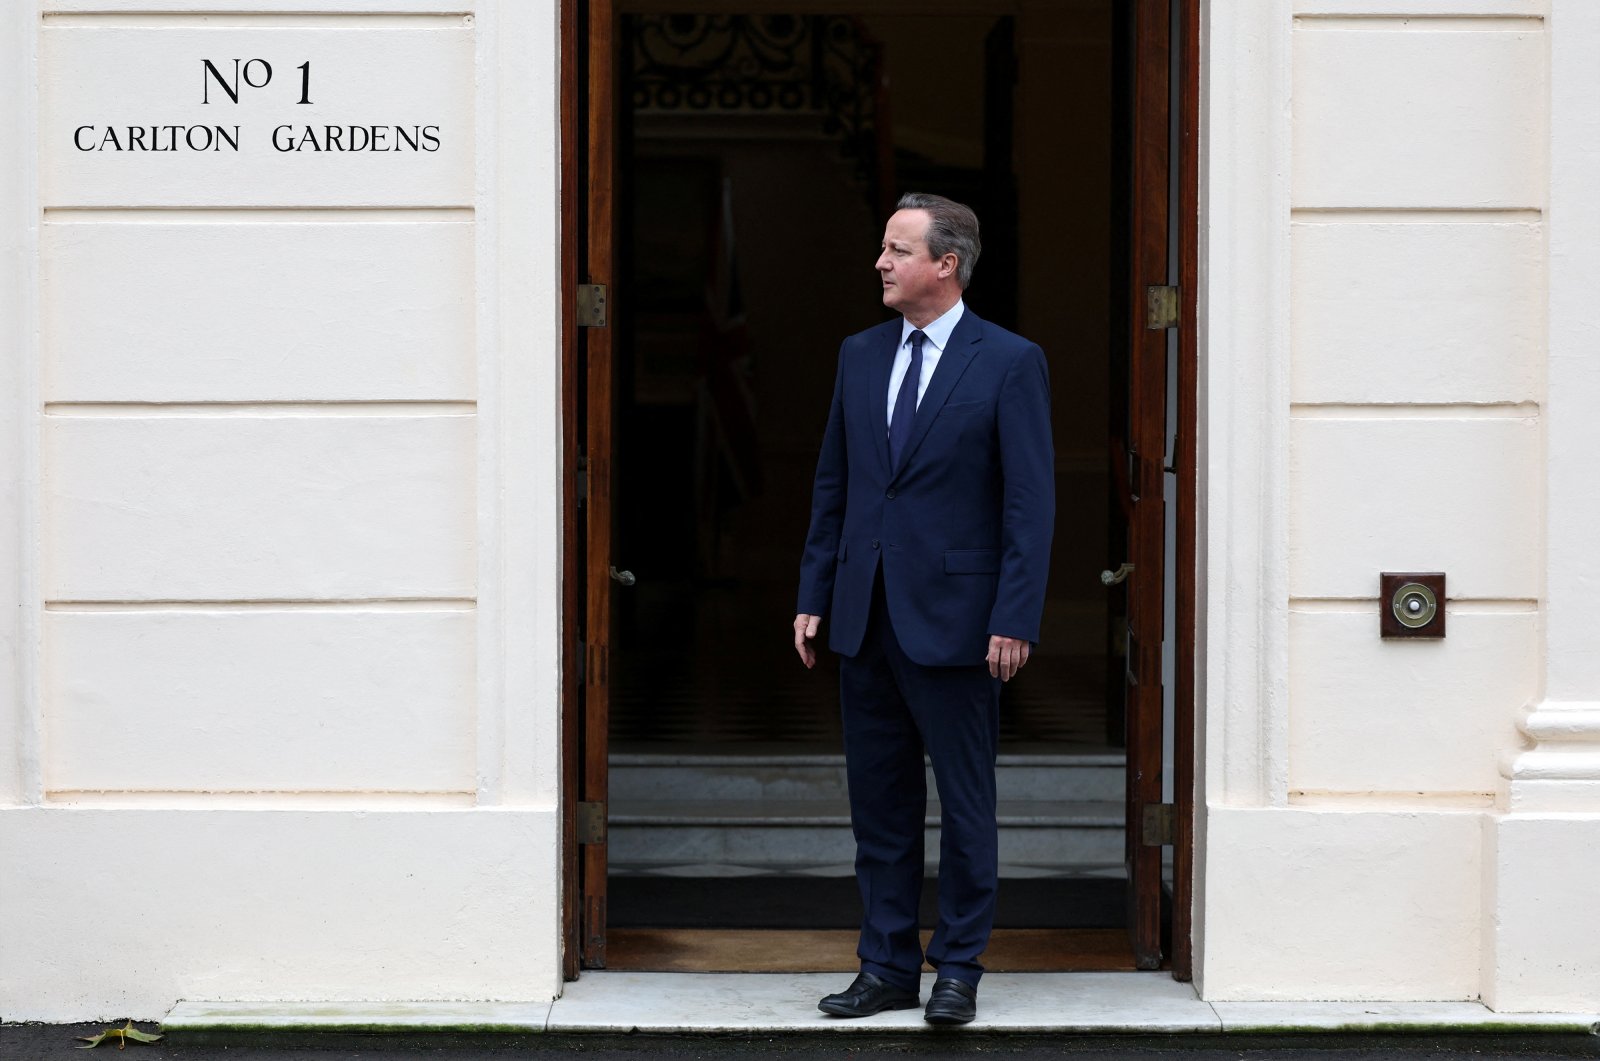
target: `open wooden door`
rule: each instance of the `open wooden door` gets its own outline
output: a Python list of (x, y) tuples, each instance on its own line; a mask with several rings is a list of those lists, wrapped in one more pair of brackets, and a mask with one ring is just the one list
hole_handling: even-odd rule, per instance
[(1171, 843), (1171, 808), (1163, 803), (1163, 709), (1162, 667), (1166, 513), (1163, 494), (1167, 412), (1168, 329), (1176, 324), (1176, 290), (1171, 285), (1169, 263), (1172, 0), (1131, 0), (1128, 6), (1129, 143), (1126, 159), (1128, 252), (1126, 346), (1126, 405), (1113, 419), (1113, 473), (1126, 553), (1120, 570), (1110, 574), (1125, 586), (1124, 663), (1122, 677), (1127, 773), (1125, 860), (1128, 880), (1128, 930), (1137, 968), (1154, 969), (1162, 965), (1162, 844)]
[[(1127, 188), (1120, 221), (1127, 240), (1121, 322), (1123, 360), (1111, 377), (1127, 401), (1112, 411), (1113, 542), (1124, 546), (1122, 568), (1105, 576), (1120, 587), (1111, 611), (1123, 616), (1121, 698), (1127, 760), (1126, 859), (1130, 941), (1138, 968), (1155, 969), (1169, 958), (1175, 979), (1192, 978), (1192, 947), (1197, 456), (1197, 370), (1199, 11), (1198, 0), (1132, 0), (1122, 11), (1124, 106), (1119, 118), (1128, 136), (1119, 169)], [(1171, 903), (1164, 904), (1162, 850), (1173, 847)], [(1163, 751), (1171, 726), (1171, 802), (1164, 800)], [(1163, 651), (1172, 654), (1170, 716), (1163, 688)], [(1166, 494), (1169, 478), (1175, 513), (1168, 519)], [(1171, 911), (1170, 937), (1162, 930), (1165, 910)]]
[(612, 565), (616, 342), (612, 307), (616, 278), (615, 200), (617, 124), (615, 49), (617, 18), (613, 0), (562, 0), (564, 297), (563, 414), (567, 417), (564, 489), (565, 536), (564, 639), (568, 653), (564, 684), (564, 857), (570, 867), (564, 883), (564, 973), (574, 979), (580, 967), (601, 969), (606, 965), (609, 669), (613, 629), (612, 593), (633, 577)]

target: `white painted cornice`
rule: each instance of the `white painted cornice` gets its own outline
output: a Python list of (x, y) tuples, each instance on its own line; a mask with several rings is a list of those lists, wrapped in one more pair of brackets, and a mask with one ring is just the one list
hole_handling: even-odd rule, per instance
[(1600, 702), (1544, 700), (1531, 705), (1517, 725), (1532, 745), (1504, 756), (1499, 770), (1507, 782), (1502, 799), (1502, 810), (1515, 813), (1568, 812), (1600, 812)]
[(1535, 741), (1579, 741), (1600, 742), (1600, 702), (1591, 701), (1573, 702), (1544, 701), (1532, 705), (1519, 724), (1522, 731)]

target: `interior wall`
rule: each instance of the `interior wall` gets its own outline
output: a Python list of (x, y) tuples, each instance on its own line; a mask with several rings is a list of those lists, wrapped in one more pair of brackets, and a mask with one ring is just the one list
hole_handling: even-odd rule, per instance
[(1044, 639), (1074, 654), (1097, 655), (1105, 652), (1107, 595), (1098, 572), (1121, 561), (1108, 556), (1108, 402), (1122, 399), (1108, 393), (1112, 334), (1110, 328), (1112, 214), (1112, 0), (1024, 0), (1017, 22), (1019, 74), (1015, 134), (1019, 208), (1019, 329), (1045, 349), (1050, 362), (1057, 471), (1058, 506)]
[[(811, 478), (832, 392), (840, 340), (845, 336), (878, 323), (884, 316), (871, 270), (882, 228), (832, 141), (763, 133), (759, 119), (741, 119), (748, 124), (739, 136), (708, 138), (684, 123), (664, 131), (641, 119), (634, 148), (641, 158), (708, 158), (731, 183), (740, 282), (751, 358), (750, 382), (764, 479), (762, 489), (734, 510), (724, 538), (740, 543), (728, 553), (724, 574), (732, 578), (792, 582), (810, 513)], [(648, 521), (650, 514), (635, 510), (623, 517)]]
[(891, 127), (896, 147), (921, 155), (947, 166), (977, 169), (983, 166), (984, 39), (997, 20), (991, 15), (948, 15), (930, 16), (873, 14), (869, 7), (859, 19), (870, 35), (882, 43), (888, 60)]
[[(732, 182), (740, 283), (751, 353), (751, 385), (766, 483), (730, 514), (724, 538), (739, 542), (722, 574), (739, 579), (790, 579), (808, 519), (811, 479), (841, 337), (885, 319), (871, 270), (884, 223), (835, 143), (759, 117), (639, 116), (633, 141), (640, 158), (709, 158)], [(1094, 656), (1105, 653), (1105, 591), (1097, 575), (1107, 563), (1107, 397), (1110, 332), (1111, 8), (1109, 0), (1079, 0), (1071, 5), (1027, 4), (1017, 19), (1018, 84), (1015, 89), (1014, 169), (1021, 215), (1018, 309), (1020, 331), (1042, 344), (1051, 363), (1060, 503), (1044, 634), (1050, 652)], [(995, 16), (916, 15), (865, 15), (861, 22), (887, 55), (889, 125), (896, 150), (914, 154), (931, 171), (969, 170), (975, 183), (984, 161), (985, 36), (995, 24)], [(969, 297), (977, 312), (984, 312), (986, 273), (981, 259)], [(664, 510), (652, 500), (628, 520)], [(901, 171), (895, 179), (903, 191), (917, 178)]]

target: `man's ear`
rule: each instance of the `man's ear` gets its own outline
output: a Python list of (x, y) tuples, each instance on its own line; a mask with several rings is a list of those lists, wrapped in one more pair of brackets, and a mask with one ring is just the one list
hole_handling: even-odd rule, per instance
[(938, 275), (942, 279), (952, 275), (956, 273), (958, 266), (958, 257), (954, 252), (943, 255), (940, 260)]

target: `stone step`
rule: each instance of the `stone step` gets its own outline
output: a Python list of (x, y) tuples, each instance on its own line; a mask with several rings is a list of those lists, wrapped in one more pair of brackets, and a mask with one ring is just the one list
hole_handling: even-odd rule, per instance
[[(848, 806), (843, 799), (804, 799), (780, 800), (612, 800), (609, 806), (608, 857), (613, 863), (640, 866), (679, 863), (757, 863), (775, 866), (811, 864), (849, 864), (855, 856)], [(1122, 801), (1002, 800), (997, 810), (1001, 863), (1045, 865), (1119, 864), (1123, 856), (1123, 805)], [(931, 800), (925, 824), (925, 852), (931, 862), (939, 850), (939, 806)]]
[[(587, 970), (553, 1002), (179, 1001), (161, 1022), (175, 1053), (220, 1057), (229, 1046), (268, 1056), (284, 1046), (334, 1047), (333, 1057), (418, 1051), (408, 1040), (418, 1036), (533, 1036), (526, 1045), (529, 1056), (559, 1049), (619, 1055), (597, 1032), (633, 1037), (629, 1055), (645, 1056), (639, 1035), (797, 1037), (767, 1047), (773, 1055), (816, 1056), (845, 1053), (878, 1035), (887, 1054), (914, 1056), (921, 1044), (932, 1054), (954, 1055), (949, 1030), (924, 1023), (921, 1009), (889, 1012), (865, 1021), (819, 1019), (813, 1007), (798, 1003), (838, 989), (838, 974), (676, 973)], [(1028, 1039), (1002, 1038), (1019, 1033), (1063, 1039), (1096, 1035), (1097, 1055), (1109, 1056), (1120, 1047), (1144, 1057), (1148, 1040), (1111, 1037), (1192, 1034), (1186, 1049), (1171, 1054), (1222, 1057), (1219, 1035), (1304, 1036), (1309, 1032), (1391, 1036), (1403, 1031), (1424, 1048), (1435, 1039), (1484, 1034), (1481, 1053), (1507, 1057), (1506, 1035), (1570, 1036), (1572, 1041), (1551, 1045), (1551, 1056), (1592, 1054), (1595, 1012), (1498, 1013), (1479, 1002), (1206, 1002), (1189, 986), (1160, 973), (1010, 973), (987, 973), (979, 1021), (961, 1033), (966, 1055), (1059, 1056), (1066, 1047), (1027, 1047)], [(37, 1039), (20, 1030), (18, 1041), (43, 1043), (35, 1056), (56, 1056), (62, 1029), (45, 1025)], [(1254, 1040), (1257, 1056), (1286, 1056), (1276, 1039)], [(846, 1036), (836, 1050), (811, 1046), (818, 1038)], [(686, 1039), (681, 1053), (719, 1053)], [(376, 1046), (351, 1037), (362, 1035), (394, 1037)], [(1399, 1049), (1361, 1050), (1361, 1054), (1399, 1055)], [(452, 1046), (442, 1052), (464, 1057), (472, 1048)], [(1442, 1051), (1447, 1056), (1466, 1056), (1465, 1049)], [(921, 978), (926, 991), (935, 974)]]
[[(845, 769), (842, 754), (797, 755), (613, 754), (610, 758), (609, 790), (611, 802), (695, 799), (731, 801), (843, 800), (846, 794)], [(1120, 804), (1124, 796), (1124, 757), (1118, 753), (1000, 755), (997, 765), (997, 784), (1000, 800), (1110, 801)], [(930, 769), (927, 783), (930, 794), (936, 791)]]

